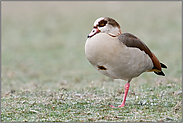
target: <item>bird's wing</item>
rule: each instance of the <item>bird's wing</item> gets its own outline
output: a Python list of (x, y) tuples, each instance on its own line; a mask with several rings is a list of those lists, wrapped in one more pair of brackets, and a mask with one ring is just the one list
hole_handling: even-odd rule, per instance
[(145, 52), (151, 59), (154, 65), (154, 68), (151, 70), (149, 71), (154, 71), (156, 74), (159, 73), (158, 75), (164, 75), (164, 74), (161, 70), (161, 66), (162, 68), (161, 64), (165, 66), (164, 64), (160, 63), (158, 59), (150, 50), (146, 45), (145, 43), (140, 40), (140, 39), (133, 35), (129, 33), (121, 33), (123, 34), (119, 35), (118, 39), (124, 44), (128, 47), (130, 47), (139, 48), (140, 50)]

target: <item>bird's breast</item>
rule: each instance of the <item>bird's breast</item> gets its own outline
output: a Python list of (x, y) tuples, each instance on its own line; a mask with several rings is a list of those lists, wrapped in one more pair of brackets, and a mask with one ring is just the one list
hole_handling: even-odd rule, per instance
[(128, 80), (139, 75), (143, 72), (148, 70), (152, 68), (153, 66), (152, 62), (148, 55), (143, 51), (142, 51), (137, 48), (130, 48), (125, 45), (120, 41), (119, 41), (118, 37), (112, 37), (107, 34), (103, 33), (99, 33), (90, 38), (87, 39), (85, 46), (85, 52), (86, 56), (89, 61), (98, 71), (111, 78), (118, 79), (123, 79)]

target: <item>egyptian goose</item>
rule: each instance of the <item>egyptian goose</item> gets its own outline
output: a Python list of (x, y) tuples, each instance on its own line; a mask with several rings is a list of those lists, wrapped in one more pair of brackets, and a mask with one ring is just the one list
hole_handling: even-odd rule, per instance
[[(135, 36), (129, 33), (122, 33), (120, 27), (120, 26), (114, 19), (107, 17), (99, 17), (94, 23), (93, 29), (89, 35), (88, 34), (87, 40), (85, 44), (85, 53), (88, 60), (98, 71), (107, 76), (114, 79), (120, 79), (127, 80), (127, 83), (125, 85), (125, 90), (124, 97), (122, 103), (117, 107), (121, 107), (125, 106), (125, 103), (128, 92), (132, 78), (137, 77), (144, 72), (154, 72), (155, 74), (165, 76), (165, 75), (162, 70), (162, 68), (168, 68), (162, 63), (160, 63), (158, 59), (150, 50), (145, 44), (145, 43)], [(115, 107), (112, 105), (110, 105), (110, 107)]]

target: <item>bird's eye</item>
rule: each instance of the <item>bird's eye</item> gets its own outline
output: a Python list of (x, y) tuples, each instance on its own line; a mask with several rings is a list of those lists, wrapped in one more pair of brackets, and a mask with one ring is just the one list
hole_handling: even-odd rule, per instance
[(103, 20), (102, 19), (99, 23), (99, 27), (102, 27), (106, 25), (107, 23), (107, 21)]

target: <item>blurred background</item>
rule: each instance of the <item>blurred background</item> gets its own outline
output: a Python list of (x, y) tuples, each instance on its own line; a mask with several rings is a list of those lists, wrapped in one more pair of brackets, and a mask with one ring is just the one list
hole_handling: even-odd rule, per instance
[(9, 2), (3, 1), (1, 4), (1, 33), (2, 37), (1, 44), (1, 78), (2, 76), (1, 86), (2, 93), (18, 90), (27, 89), (35, 90), (36, 89), (51, 90), (63, 88), (76, 90), (91, 86), (102, 87), (107, 87), (114, 88), (119, 86), (123, 87), (126, 82), (124, 81), (112, 80), (96, 71), (86, 59), (84, 50), (86, 38), (92, 29), (94, 21), (101, 16), (107, 16), (115, 19), (121, 26), (122, 32), (128, 32), (134, 34), (144, 42), (145, 42), (152, 52), (154, 52), (161, 62), (167, 65), (168, 69), (164, 71), (166, 77), (157, 76), (153, 73), (145, 73), (131, 82), (131, 86), (139, 86), (143, 84), (149, 84), (153, 86), (159, 82), (179, 82), (182, 80), (181, 41), (181, 1), (173, 2), (162, 2), (128, 2), (124, 1), (118, 2), (103, 1), (99, 2), (86, 1), (68, 2), (43, 2), (23, 1)]

